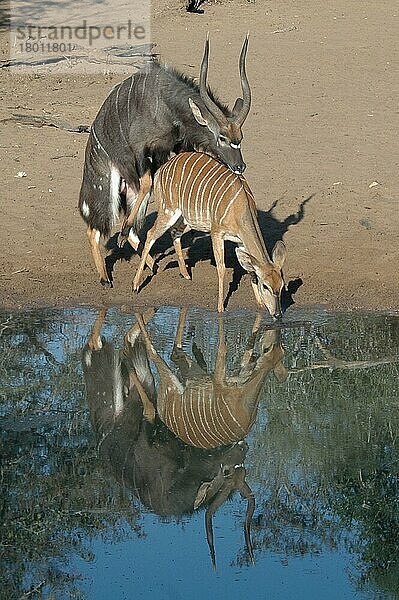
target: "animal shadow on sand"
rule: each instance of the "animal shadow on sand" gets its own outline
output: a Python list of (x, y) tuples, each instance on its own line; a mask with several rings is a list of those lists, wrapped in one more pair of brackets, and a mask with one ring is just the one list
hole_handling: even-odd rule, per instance
[[(305, 205), (315, 196), (312, 194), (301, 202), (297, 211), (291, 214), (281, 221), (274, 216), (273, 212), (282, 198), (277, 199), (267, 211), (258, 210), (258, 219), (263, 238), (270, 257), (276, 241), (283, 239), (289, 227), (297, 225), (305, 217)], [(183, 250), (187, 249), (186, 256), (186, 265), (191, 277), (192, 270), (198, 262), (210, 260), (212, 265), (216, 266), (212, 248), (211, 238), (208, 234), (196, 231), (190, 231), (182, 237), (182, 246)], [(237, 290), (243, 277), (247, 273), (241, 266), (237, 259), (235, 251), (236, 244), (229, 242), (225, 242), (225, 265), (234, 271), (224, 303), (225, 309), (231, 297)], [(159, 238), (153, 246), (151, 254), (155, 257), (156, 263), (153, 274), (148, 275), (141, 285), (141, 289), (147, 286), (158, 270), (160, 262), (167, 258), (175, 255), (170, 234), (168, 231)], [(112, 273), (115, 262), (121, 259), (130, 260), (135, 253), (127, 242), (121, 249), (117, 244), (117, 233), (108, 240), (107, 248), (113, 251), (106, 258), (107, 269), (112, 282)], [(294, 303), (293, 296), (302, 284), (302, 280), (298, 278), (288, 282), (282, 296), (282, 306), (283, 312)], [(141, 236), (142, 240), (156, 220), (156, 213), (154, 212), (147, 216)], [(172, 260), (165, 265), (164, 270), (177, 267), (177, 260)], [(140, 255), (143, 248), (143, 242), (139, 248)]]

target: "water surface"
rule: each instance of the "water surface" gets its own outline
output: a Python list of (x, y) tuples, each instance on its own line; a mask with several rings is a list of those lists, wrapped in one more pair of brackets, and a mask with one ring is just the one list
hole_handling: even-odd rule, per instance
[[(0, 314), (0, 382), (2, 517), (1, 533), (3, 596), (7, 598), (33, 597), (54, 598), (255, 598), (358, 599), (399, 597), (398, 369), (399, 318), (391, 316), (343, 315), (292, 311), (276, 329), (267, 316), (244, 311), (219, 318), (214, 313), (165, 307), (140, 316), (115, 309), (101, 312), (84, 309)], [(212, 544), (207, 541), (205, 517), (213, 511), (214, 569), (212, 561)], [(245, 535), (245, 521), (250, 522), (250, 534)]]

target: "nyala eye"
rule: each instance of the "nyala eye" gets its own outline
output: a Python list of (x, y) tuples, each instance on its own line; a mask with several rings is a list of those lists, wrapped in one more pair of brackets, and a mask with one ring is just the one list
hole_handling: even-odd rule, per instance
[(227, 138), (224, 136), (223, 135), (219, 135), (219, 141), (222, 143), (227, 143)]

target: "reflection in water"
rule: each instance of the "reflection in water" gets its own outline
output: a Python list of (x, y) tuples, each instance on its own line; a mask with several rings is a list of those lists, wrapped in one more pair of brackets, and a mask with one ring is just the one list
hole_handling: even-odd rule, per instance
[[(282, 363), (283, 353), (278, 330), (265, 329), (260, 338), (261, 354), (255, 359), (254, 348), (261, 321), (260, 314), (256, 317), (249, 346), (243, 354), (239, 374), (231, 378), (226, 373), (226, 347), (222, 317), (218, 319), (219, 332), (214, 372), (209, 375), (205, 360), (198, 346), (193, 341), (191, 357), (183, 348), (183, 337), (188, 309), (181, 309), (176, 337), (170, 357), (177, 369), (177, 375), (157, 353), (146, 330), (146, 322), (156, 311), (150, 311), (145, 315), (136, 315), (137, 322), (125, 335), (123, 348), (120, 353), (111, 345), (102, 341), (100, 332), (107, 312), (101, 312), (83, 354), (83, 366), (92, 423), (97, 436), (99, 453), (109, 461), (118, 481), (129, 487), (144, 505), (160, 515), (178, 515), (191, 512), (200, 506), (207, 505), (205, 518), (207, 537), (213, 564), (216, 567), (212, 523), (212, 515), (236, 490), (248, 501), (244, 530), (248, 555), (253, 562), (250, 526), (255, 506), (255, 499), (245, 479), (246, 471), (243, 464), (246, 452), (245, 440), (255, 420), (262, 387), (269, 372), (273, 370), (281, 382), (286, 378), (287, 372)], [(159, 385), (156, 391), (149, 360), (155, 366), (159, 379)]]
[[(277, 597), (326, 598), (325, 579), (346, 598), (398, 598), (399, 513), (398, 390), (399, 319), (392, 317), (336, 316), (292, 313), (275, 329), (250, 313), (215, 315), (194, 310), (161, 309), (134, 316), (114, 310), (98, 315), (85, 309), (0, 316), (0, 402), (2, 458), (1, 536), (2, 592), (5, 597), (79, 597), (130, 597), (132, 586), (142, 598), (169, 584), (165, 574), (174, 571), (177, 595), (191, 596), (194, 588), (202, 598), (212, 595), (236, 598), (248, 595), (258, 599), (267, 584), (275, 587)], [(209, 568), (202, 519), (198, 524), (198, 544), (196, 508), (205, 508), (208, 543), (214, 561), (212, 514), (217, 510), (218, 575)], [(106, 579), (99, 563), (102, 547), (107, 557)], [(239, 518), (244, 520), (245, 551), (241, 532), (235, 532)], [(124, 566), (117, 553), (120, 546), (130, 562)], [(257, 564), (245, 571), (254, 554)], [(82, 576), (97, 584), (93, 589)], [(237, 558), (228, 566), (228, 555)], [(244, 496), (244, 511), (238, 495)]]

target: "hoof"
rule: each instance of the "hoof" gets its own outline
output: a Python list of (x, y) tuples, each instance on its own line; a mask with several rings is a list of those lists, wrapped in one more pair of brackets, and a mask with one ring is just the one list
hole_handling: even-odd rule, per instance
[(100, 280), (101, 286), (107, 289), (108, 289), (112, 288), (112, 284), (110, 280), (108, 279), (104, 280), (106, 279), (101, 278)]

